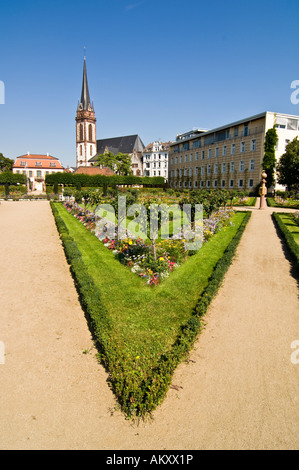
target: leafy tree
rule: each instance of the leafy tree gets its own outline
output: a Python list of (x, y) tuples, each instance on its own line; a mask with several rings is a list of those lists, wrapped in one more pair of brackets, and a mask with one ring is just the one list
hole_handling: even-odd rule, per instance
[(286, 185), (289, 191), (299, 190), (299, 141), (297, 136), (294, 140), (287, 145), (285, 154), (281, 156), (280, 160), (277, 167), (278, 181), (279, 184)]
[(104, 167), (109, 168), (114, 171), (118, 175), (123, 176), (127, 176), (132, 175), (131, 164), (131, 158), (129, 154), (119, 153), (115, 155), (111, 152), (104, 152), (104, 154), (99, 155), (97, 165), (100, 166), (100, 165)]
[(275, 126), (267, 131), (265, 139), (264, 150), (263, 168), (267, 174), (267, 181), (266, 185), (268, 189), (269, 188), (275, 185), (275, 169), (276, 165), (275, 148), (278, 142), (278, 135)]
[(11, 171), (12, 171), (12, 167), (14, 163), (14, 160), (4, 157), (2, 153), (0, 153), (0, 172)]

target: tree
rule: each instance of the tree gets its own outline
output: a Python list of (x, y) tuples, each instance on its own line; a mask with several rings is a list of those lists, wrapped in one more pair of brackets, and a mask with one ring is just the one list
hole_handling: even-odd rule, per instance
[(263, 168), (267, 174), (267, 182), (266, 184), (268, 188), (275, 186), (275, 169), (276, 165), (275, 148), (278, 142), (278, 135), (275, 126), (267, 131), (265, 139), (264, 150), (265, 150), (263, 162)]
[(14, 160), (4, 157), (2, 153), (0, 153), (0, 172), (11, 171), (12, 171), (12, 167), (14, 163)]
[(295, 190), (295, 191), (299, 190), (299, 141), (297, 136), (294, 140), (287, 145), (285, 154), (281, 156), (280, 160), (277, 167), (278, 183), (287, 186), (288, 190), (291, 191)]
[(108, 151), (103, 154), (99, 155), (97, 165), (109, 168), (114, 171), (118, 175), (123, 176), (127, 176), (132, 175), (131, 164), (131, 158), (129, 154), (124, 154), (119, 152), (119, 153), (115, 155), (111, 152)]

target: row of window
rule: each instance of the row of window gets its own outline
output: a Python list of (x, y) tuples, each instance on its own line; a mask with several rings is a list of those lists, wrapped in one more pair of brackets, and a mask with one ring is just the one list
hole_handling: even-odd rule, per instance
[[(219, 183), (218, 180), (211, 181), (209, 180), (207, 181), (199, 181), (201, 182), (196, 181), (192, 182), (193, 181), (185, 182), (178, 182), (170, 183), (171, 187), (180, 188), (201, 188), (201, 189), (205, 188), (209, 189), (214, 188), (214, 189), (219, 187)], [(228, 185), (229, 189), (239, 188), (240, 189), (245, 187), (245, 183), (244, 179), (239, 179), (236, 184), (234, 180), (230, 180)], [(254, 180), (249, 178), (248, 183), (248, 188), (251, 189), (254, 187)], [(221, 188), (223, 189), (227, 187), (227, 184), (225, 180), (222, 180), (220, 184)]]
[[(162, 166), (161, 167), (161, 162), (153, 162), (153, 168), (161, 168)], [(148, 170), (151, 166), (151, 164), (150, 163), (146, 163), (145, 165)], [(164, 168), (167, 168), (167, 162), (164, 162)], [(163, 163), (162, 164), (163, 166)]]
[(160, 160), (164, 158), (165, 159), (169, 158), (168, 157), (168, 153), (164, 153), (166, 154), (161, 155), (163, 154), (156, 154), (144, 155), (143, 158), (145, 160), (151, 160), (152, 156), (154, 160), (158, 159)]
[[(79, 155), (82, 156), (83, 154), (83, 147), (84, 146), (80, 145), (79, 150)], [(91, 144), (90, 147), (89, 152), (91, 157), (92, 157), (94, 152), (93, 151), (93, 147)]]
[[(188, 160), (188, 155), (183, 156), (181, 155), (180, 157), (176, 156), (177, 157), (171, 157), (171, 164), (183, 163), (183, 157), (186, 163)], [(208, 160), (213, 157), (211, 147), (208, 151), (204, 150), (201, 151), (201, 160), (204, 160), (207, 155)], [(252, 139), (250, 143), (250, 151), (256, 151), (256, 139)], [(241, 142), (240, 147), (240, 153), (246, 153), (246, 142)], [(236, 144), (231, 144), (231, 149), (230, 154), (235, 156), (236, 152)], [(215, 158), (220, 157), (220, 148), (216, 147), (214, 150), (214, 154)], [(222, 156), (227, 156), (227, 152), (228, 150), (226, 145), (222, 147)], [(195, 152), (195, 161), (199, 161), (199, 152)], [(192, 162), (193, 160), (193, 156), (192, 152), (189, 156), (189, 161)]]
[[(35, 172), (31, 170), (28, 171), (28, 172), (28, 176), (31, 177), (35, 176), (38, 177), (42, 177), (42, 171), (37, 169), (36, 174), (34, 174)], [(16, 170), (17, 175), (18, 174), (23, 173), (21, 174), (26, 175), (27, 173), (25, 170), (21, 170), (23, 171), (21, 172), (18, 170)], [(47, 175), (51, 173), (53, 174), (57, 173), (53, 171), (52, 172), (48, 171), (45, 171), (46, 176)]]
[[(214, 174), (218, 174), (220, 169), (220, 165), (216, 163), (214, 166), (210, 165), (198, 167), (195, 168), (194, 173), (197, 177), (199, 174), (204, 175), (206, 170), (208, 175), (212, 174), (212, 169)], [(170, 177), (193, 176), (193, 168), (186, 168), (182, 169), (170, 170)], [(236, 162), (230, 162), (230, 164), (222, 163), (221, 168), (221, 173), (226, 175), (228, 168), (230, 173), (234, 173), (236, 170)], [(240, 160), (239, 165), (239, 172), (245, 172), (245, 162)], [(250, 172), (255, 170), (255, 160), (250, 160), (249, 168)]]
[[(84, 141), (84, 126), (81, 122), (81, 124), (79, 124), (79, 141)], [(89, 124), (88, 127), (88, 141), (93, 141), (93, 128), (92, 124)]]
[[(20, 164), (21, 167), (25, 167), (27, 166), (27, 162), (25, 161), (21, 161)], [(39, 161), (35, 162), (35, 166), (38, 167), (42, 167), (42, 162), (37, 162)], [(52, 167), (56, 167), (56, 162), (50, 162), (49, 166)]]

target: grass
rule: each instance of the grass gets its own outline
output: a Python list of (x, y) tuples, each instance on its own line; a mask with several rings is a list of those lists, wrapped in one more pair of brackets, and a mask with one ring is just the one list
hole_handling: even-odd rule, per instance
[(293, 215), (289, 213), (273, 213), (273, 218), (279, 230), (287, 244), (290, 251), (294, 260), (297, 264), (297, 268), (299, 271), (299, 227), (295, 220)]
[[(127, 415), (142, 414), (154, 408), (165, 395), (174, 368), (190, 346), (191, 336), (198, 332), (199, 324), (193, 315), (199, 301), (208, 287), (216, 267), (234, 241), (246, 217), (251, 215), (239, 212), (234, 216), (233, 225), (218, 233), (193, 256), (160, 285), (152, 289), (127, 268), (119, 263), (110, 251), (60, 204), (53, 204), (66, 227), (68, 233), (67, 238), (75, 242), (92, 282), (90, 290), (94, 287), (100, 294), (101, 306), (109, 316), (109, 336), (104, 354), (110, 372), (116, 393)], [(231, 261), (237, 243), (236, 241), (225, 265), (225, 271)], [(177, 352), (173, 354), (176, 346)]]

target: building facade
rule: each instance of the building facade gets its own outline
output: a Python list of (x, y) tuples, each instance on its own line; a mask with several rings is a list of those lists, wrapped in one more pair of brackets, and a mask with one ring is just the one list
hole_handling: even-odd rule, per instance
[(213, 189), (220, 188), (229, 190), (234, 189), (253, 191), (261, 181), (262, 165), (264, 154), (264, 144), (267, 131), (275, 125), (279, 139), (276, 151), (277, 161), (285, 151), (286, 145), (292, 140), (299, 135), (299, 116), (295, 116), (269, 112), (265, 112), (209, 131), (197, 130), (177, 136), (176, 142), (170, 144), (169, 161), (169, 185), (175, 189)]
[(60, 162), (58, 158), (53, 157), (49, 155), (33, 155), (28, 153), (28, 154), (16, 158), (16, 160), (13, 166), (13, 173), (24, 174), (27, 178), (27, 180), (29, 187), (28, 189), (34, 191), (45, 191), (45, 181), (46, 175), (64, 171), (64, 168)]
[(155, 141), (146, 147), (143, 152), (143, 176), (155, 177), (158, 176), (164, 177), (166, 182), (168, 181), (168, 173), (169, 151), (171, 142), (165, 142)]

